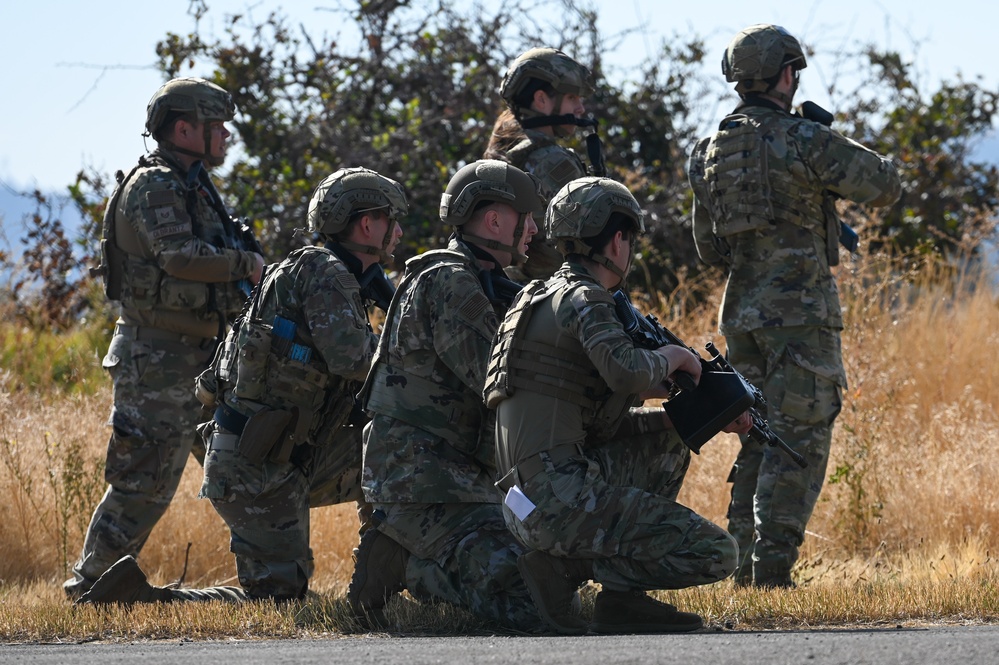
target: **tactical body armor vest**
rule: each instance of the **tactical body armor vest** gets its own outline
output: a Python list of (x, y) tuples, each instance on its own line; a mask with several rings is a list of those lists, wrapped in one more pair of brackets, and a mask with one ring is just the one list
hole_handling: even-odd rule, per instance
[[(539, 177), (545, 190), (545, 197), (550, 198), (565, 184), (576, 178), (586, 175), (587, 170), (583, 162), (575, 152), (559, 145), (553, 138), (542, 132), (528, 130), (528, 135), (507, 152), (507, 158), (511, 164)], [(527, 165), (533, 156), (536, 162), (541, 155), (534, 155), (544, 150), (545, 173), (537, 173)]]
[[(260, 279), (262, 287), (255, 289), (244, 314), (230, 332), (218, 360), (216, 372), (228, 403), (237, 405), (243, 416), (251, 416), (246, 412), (264, 408), (294, 411), (296, 417), (295, 440), (321, 446), (331, 440), (350, 415), (357, 386), (356, 382), (331, 374), (315, 347), (307, 326), (299, 312), (282, 310), (281, 303), (276, 303), (277, 314), (268, 321), (261, 317), (261, 300), (273, 273)], [(358, 288), (356, 278), (338, 258), (333, 264), (338, 274), (332, 283), (351, 303)], [(309, 252), (321, 252), (336, 256), (326, 248), (311, 246), (294, 251), (283, 265), (295, 265), (295, 256)]]
[[(179, 165), (158, 151), (140, 159), (139, 165), (120, 180), (105, 212), (102, 243), (102, 265), (95, 271), (105, 277), (105, 290), (109, 298), (119, 300), (124, 310), (156, 310), (163, 319), (176, 318), (179, 325), (192, 318), (202, 320), (229, 319), (237, 314), (247, 295), (236, 281), (217, 283), (193, 281), (171, 276), (160, 267), (149, 241), (136, 231), (142, 220), (127, 220), (145, 208), (169, 210), (182, 208), (190, 219), (190, 233), (206, 243), (221, 248), (246, 249), (206, 172), (193, 169), (188, 183), (183, 181)], [(168, 220), (158, 225), (155, 232), (170, 232), (170, 224)], [(178, 192), (178, 180), (187, 193), (183, 200)], [(167, 172), (169, 179), (162, 178)]]
[[(583, 426), (594, 440), (604, 440), (613, 434), (635, 400), (635, 395), (614, 393), (599, 374), (578, 340), (565, 337), (555, 340), (524, 339), (527, 326), (533, 315), (554, 316), (565, 299), (581, 298), (590, 302), (604, 294), (608, 303), (614, 304), (610, 293), (592, 288), (592, 282), (575, 279), (570, 276), (547, 282), (536, 280), (526, 286), (501, 324), (494, 343), (483, 394), (488, 408), (494, 408), (521, 389), (555, 397), (580, 407), (583, 419)], [(544, 312), (539, 312), (539, 306), (550, 297), (554, 299)], [(554, 320), (545, 330), (557, 331)]]
[[(743, 232), (768, 229), (782, 221), (806, 228), (823, 238), (827, 238), (822, 191), (803, 187), (799, 183), (804, 181), (806, 175), (794, 173), (794, 169), (805, 169), (804, 165), (788, 152), (786, 144), (770, 140), (784, 117), (772, 112), (764, 115), (737, 113), (727, 116), (706, 148), (704, 173), (709, 192), (715, 236), (722, 238)], [(785, 150), (783, 158), (774, 152), (780, 148)], [(832, 239), (835, 247), (839, 237)]]
[[(383, 329), (369, 374), (359, 396), (366, 411), (394, 418), (425, 430), (446, 439), (460, 449), (465, 444), (465, 452), (472, 453), (477, 445), (484, 409), (480, 396), (469, 394), (464, 384), (438, 358), (434, 362), (442, 365), (433, 373), (446, 379), (439, 383), (417, 375), (408, 370), (406, 364), (407, 358), (396, 359), (402, 366), (390, 364), (390, 331)], [(387, 324), (396, 317), (401, 294), (407, 293), (412, 284), (438, 270), (474, 270), (468, 257), (459, 252), (448, 249), (430, 250), (407, 261), (405, 276), (399, 286), (386, 316)]]

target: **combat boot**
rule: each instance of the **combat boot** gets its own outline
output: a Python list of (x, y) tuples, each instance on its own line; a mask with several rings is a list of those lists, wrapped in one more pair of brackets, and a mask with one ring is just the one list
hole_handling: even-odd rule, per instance
[(393, 539), (372, 526), (363, 532), (355, 554), (355, 568), (348, 588), (347, 599), (356, 620), (364, 626), (386, 626), (383, 609), (392, 595), (406, 589), (406, 569), (410, 553)]
[(172, 589), (154, 586), (148, 583), (146, 576), (138, 565), (134, 557), (128, 555), (120, 559), (114, 564), (96, 581), (92, 587), (77, 600), (75, 604), (90, 604), (103, 605), (115, 603), (130, 605), (137, 603), (170, 602), (175, 598)]
[(796, 588), (796, 584), (792, 579), (789, 571), (784, 571), (780, 572), (772, 572), (768, 574), (754, 577), (753, 586), (764, 589), (787, 589), (792, 590)]
[(585, 559), (571, 559), (553, 556), (543, 551), (535, 550), (518, 557), (517, 565), (527, 587), (542, 617), (551, 629), (560, 634), (573, 635), (584, 634), (587, 629), (587, 623), (579, 615), (579, 598), (577, 592), (578, 587), (592, 578), (592, 561)]
[(754, 562), (753, 571), (753, 586), (758, 588), (767, 589), (795, 589), (796, 586), (791, 577), (791, 566), (784, 560), (778, 561), (758, 561)]
[(602, 590), (596, 597), (590, 631), (596, 633), (614, 634), (687, 632), (699, 629), (704, 625), (700, 615), (679, 611), (675, 606), (655, 600), (641, 591), (620, 591)]

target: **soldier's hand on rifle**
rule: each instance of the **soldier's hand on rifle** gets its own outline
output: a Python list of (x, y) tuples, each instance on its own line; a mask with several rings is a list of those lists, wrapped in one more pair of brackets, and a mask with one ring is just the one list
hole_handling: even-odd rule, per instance
[(677, 372), (683, 372), (691, 376), (695, 385), (699, 382), (701, 374), (702, 368), (700, 359), (692, 352), (688, 349), (678, 345), (670, 344), (656, 349), (656, 352), (664, 356), (669, 363), (670, 377), (675, 377)]
[(264, 258), (259, 254), (253, 253), (255, 263), (254, 268), (249, 278), (251, 284), (255, 285), (260, 281), (265, 263)]
[(748, 411), (744, 412), (728, 425), (722, 429), (723, 432), (740, 434), (747, 434), (753, 425), (752, 415)]

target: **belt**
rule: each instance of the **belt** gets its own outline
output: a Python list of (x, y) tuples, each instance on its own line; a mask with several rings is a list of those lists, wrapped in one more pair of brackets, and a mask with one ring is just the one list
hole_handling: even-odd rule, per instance
[(126, 338), (141, 341), (166, 341), (178, 343), (188, 346), (196, 346), (204, 349), (209, 347), (214, 341), (214, 336), (209, 338), (179, 333), (151, 327), (142, 327), (119, 323), (115, 326), (115, 334), (121, 335)]
[(577, 444), (562, 444), (555, 447), (531, 456), (520, 461), (495, 484), (503, 491), (508, 491), (513, 485), (519, 485), (545, 470), (545, 458), (554, 465), (573, 457), (582, 456), (580, 448)]

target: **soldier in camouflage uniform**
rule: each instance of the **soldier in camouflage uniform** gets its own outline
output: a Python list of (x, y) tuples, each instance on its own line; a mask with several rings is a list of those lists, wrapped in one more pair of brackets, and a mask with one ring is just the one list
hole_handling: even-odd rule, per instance
[(496, 490), (492, 442), (481, 397), (491, 341), (501, 315), (519, 286), (506, 281), (502, 268), (525, 257), (528, 243), (538, 229), (532, 215), (544, 209), (534, 178), (502, 161), (484, 160), (464, 166), (452, 177), (440, 202), (441, 221), (457, 228), (446, 249), (427, 252), (408, 261), (405, 272), (386, 319), (376, 356), (361, 396), (372, 420), (365, 430), (363, 484), (365, 497), (375, 508), (373, 527), (362, 535), (348, 597), (357, 617), (381, 624), (386, 597), (405, 588), (418, 600), (443, 600), (465, 608), (484, 619), (518, 630), (535, 630), (541, 622), (515, 565), (522, 550), (504, 526)]
[(216, 411), (214, 419), (201, 428), (208, 448), (201, 497), (208, 498), (230, 529), (240, 588), (166, 589), (150, 587), (132, 558), (119, 560), (82, 600), (95, 603), (176, 600), (298, 599), (305, 596), (314, 567), (309, 540), (309, 508), (360, 500), (361, 426), (364, 422), (352, 417), (355, 396), (368, 370), (377, 340), (368, 322), (365, 304), (372, 281), (385, 279), (379, 262), (389, 259), (402, 233), (397, 220), (408, 211), (405, 196), (400, 184), (364, 168), (346, 168), (331, 174), (316, 189), (309, 206), (308, 229), (323, 238), (323, 245), (298, 248), (277, 266), (270, 266), (227, 339), (201, 398)]
[(802, 470), (774, 449), (745, 442), (731, 472), (732, 497), (729, 509), (729, 529), (739, 542), (741, 557), (735, 582), (768, 587), (793, 587), (791, 571), (824, 480), (833, 427), (846, 383), (840, 348), (841, 312), (836, 283), (830, 267), (837, 264), (840, 227), (834, 204), (835, 196), (880, 207), (894, 203), (900, 195), (900, 178), (892, 162), (819, 123), (788, 112), (806, 59), (797, 40), (778, 26), (762, 24), (746, 28), (732, 40), (723, 59), (723, 73), (742, 99), (713, 136), (700, 140), (690, 157), (689, 178), (695, 197), (693, 233), (701, 259), (728, 271), (728, 281), (720, 314), (720, 331), (726, 338), (729, 361), (764, 393), (769, 407), (768, 418), (773, 431), (809, 462)]
[[(591, 76), (587, 68), (562, 52), (551, 48), (533, 48), (518, 56), (507, 70), (500, 87), (500, 95), (508, 106), (497, 119), (484, 157), (508, 162), (534, 176), (541, 182), (542, 192), (546, 202), (566, 183), (587, 174), (586, 167), (574, 151), (559, 144), (556, 140), (574, 135), (585, 112), (583, 98), (594, 91)], [(517, 278), (548, 278), (562, 264), (562, 258), (552, 243), (546, 241), (543, 233), (539, 233), (532, 242), (529, 258), (523, 266), (509, 272)]]
[[(519, 567), (545, 620), (559, 633), (671, 632), (698, 629), (702, 618), (646, 596), (645, 590), (683, 588), (725, 579), (735, 567), (736, 543), (725, 531), (675, 501), (691, 457), (661, 408), (638, 407), (641, 399), (667, 396), (664, 381), (679, 370), (700, 378), (700, 362), (688, 349), (673, 345), (649, 351), (635, 346), (616, 314), (611, 289), (619, 287), (629, 270), (637, 236), (644, 228), (642, 211), (626, 187), (607, 178), (585, 177), (569, 183), (557, 193), (547, 209), (545, 228), (567, 260), (550, 280), (531, 282), (518, 296), (499, 329), (493, 347), (484, 394), (487, 405), (496, 408), (496, 459), (503, 476), (497, 484), (505, 492), (504, 513), (508, 527), (531, 552), (521, 557)], [(601, 583), (590, 625), (572, 613), (571, 600), (577, 584), (592, 579)], [(748, 413), (725, 431), (749, 431)]]
[(154, 94), (147, 107), (146, 131), (159, 143), (157, 149), (143, 157), (127, 177), (118, 172), (118, 185), (105, 213), (102, 269), (109, 298), (120, 301), (120, 315), (103, 365), (113, 379), (112, 433), (108, 445), (105, 473), (109, 485), (91, 520), (81, 555), (63, 589), (76, 600), (122, 555), (137, 555), (173, 497), (192, 449), (200, 450), (195, 429), (202, 411), (190, 388), (195, 377), (209, 365), (216, 344), (241, 308), (251, 285), (260, 279), (264, 261), (254, 240), (230, 216), (206, 169), (223, 164), (229, 132), (223, 123), (232, 120), (236, 109), (229, 93), (206, 80), (183, 77), (169, 81)]

